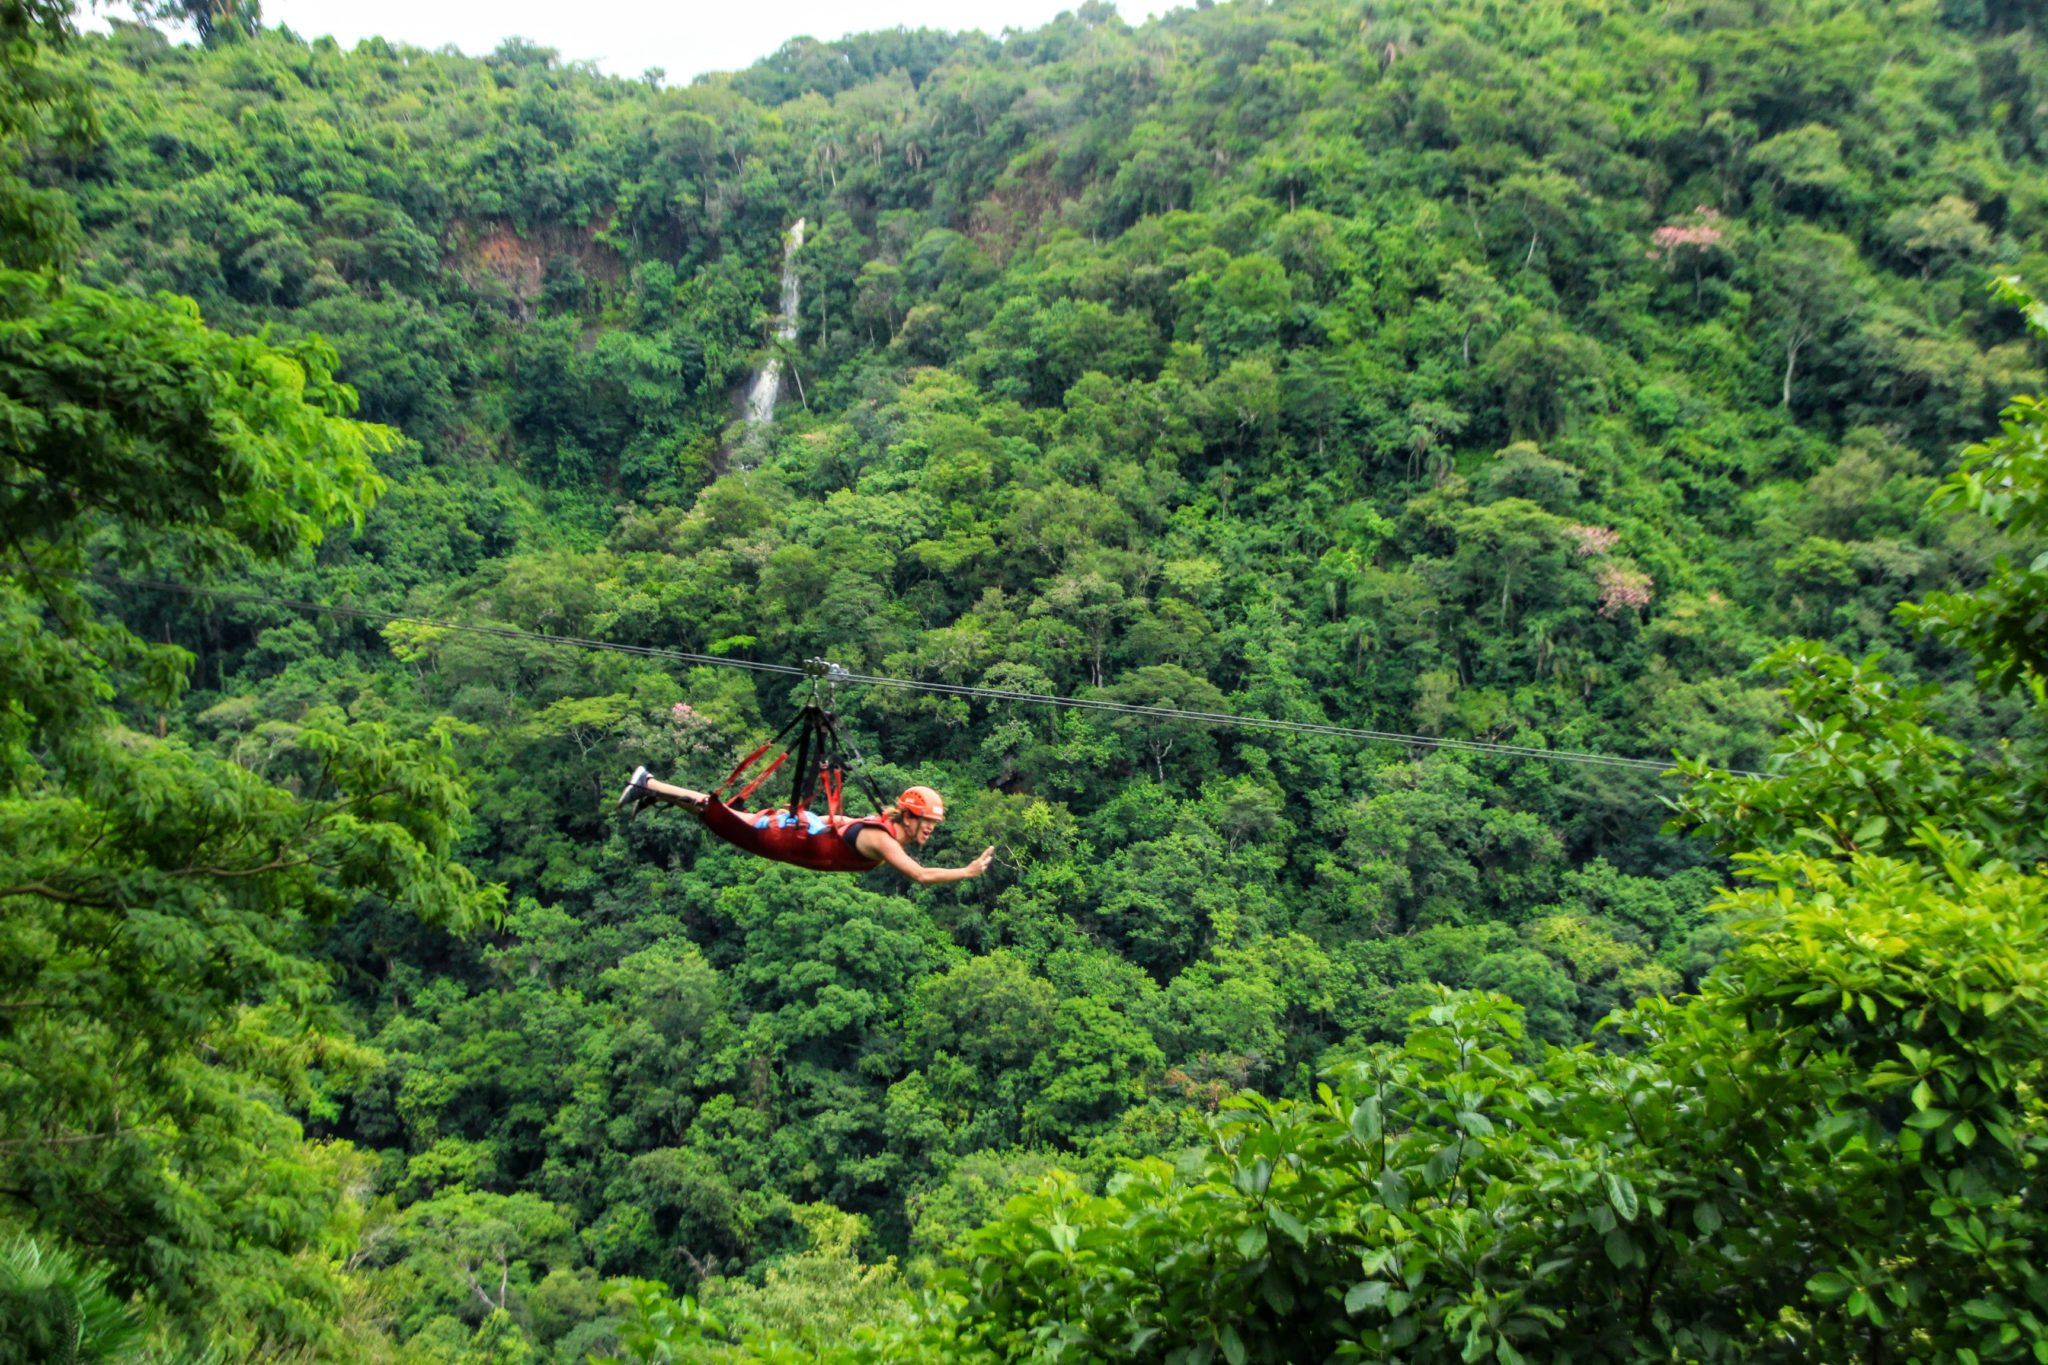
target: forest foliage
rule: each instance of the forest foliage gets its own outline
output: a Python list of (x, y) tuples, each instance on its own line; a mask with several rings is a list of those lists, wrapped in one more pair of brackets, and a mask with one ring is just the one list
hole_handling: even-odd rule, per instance
[[(1092, 2), (1033, 32), (797, 39), (755, 67), (686, 84), (613, 78), (516, 39), (484, 58), (300, 36), (222, 6), (187, 47), (140, 23), (79, 37), (53, 0), (6, 0), (0, 33), (0, 1239), (0, 1321), (93, 1358), (474, 1361), (764, 1357), (1692, 1359), (2024, 1359), (2046, 1314), (2028, 1183), (2039, 1159), (2044, 519), (2039, 286), (2048, 283), (2048, 62), (2032, 12), (1998, 3), (1223, 3), (1132, 26)], [(942, 890), (805, 874), (719, 848), (674, 811), (622, 823), (610, 801), (636, 763), (705, 786), (793, 707), (785, 680), (548, 640), (555, 636), (784, 664), (823, 654), (862, 673), (1679, 763), (1675, 781), (1591, 766), (876, 689), (837, 698), (878, 783), (947, 792), (938, 862), (998, 844), (995, 872)], [(735, 396), (771, 355), (791, 375), (772, 428), (745, 431)], [(773, 339), (784, 233), (800, 217), (798, 340)]]

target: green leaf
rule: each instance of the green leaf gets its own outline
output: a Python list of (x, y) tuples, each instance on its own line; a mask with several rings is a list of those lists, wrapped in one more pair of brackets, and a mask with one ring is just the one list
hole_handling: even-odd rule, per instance
[(1275, 1313), (1283, 1319), (1293, 1312), (1296, 1301), (1295, 1292), (1287, 1276), (1283, 1273), (1278, 1265), (1269, 1264), (1260, 1279), (1260, 1288), (1262, 1296)]
[(1224, 1324), (1219, 1335), (1219, 1343), (1223, 1354), (1229, 1365), (1244, 1365), (1247, 1358), (1246, 1346), (1233, 1325)]
[(1855, 1288), (1853, 1282), (1838, 1272), (1826, 1271), (1812, 1276), (1806, 1283), (1807, 1291), (1822, 1302), (1830, 1302), (1843, 1298)]
[(1240, 1255), (1247, 1261), (1254, 1260), (1264, 1255), (1267, 1248), (1267, 1233), (1263, 1227), (1253, 1226), (1245, 1228), (1239, 1232), (1235, 1240), (1236, 1247)]
[(1977, 1137), (1977, 1128), (1971, 1120), (1965, 1118), (1957, 1121), (1954, 1128), (1954, 1134), (1957, 1141), (1965, 1147), (1973, 1146)]
[(1694, 1204), (1692, 1214), (1694, 1225), (1702, 1235), (1711, 1237), (1723, 1224), (1723, 1216), (1717, 1204), (1710, 1200), (1703, 1200)]
[(1276, 1204), (1268, 1207), (1268, 1216), (1272, 1223), (1305, 1250), (1309, 1239), (1308, 1230), (1304, 1223), (1292, 1213)]
[(1349, 1127), (1353, 1136), (1360, 1144), (1370, 1146), (1376, 1145), (1383, 1131), (1380, 1110), (1380, 1103), (1377, 1096), (1368, 1096), (1355, 1107), (1350, 1116)]
[(1355, 1315), (1366, 1309), (1385, 1305), (1391, 1285), (1383, 1281), (1362, 1281), (1352, 1286), (1345, 1296), (1345, 1309), (1348, 1314)]
[(1603, 1174), (1609, 1202), (1624, 1221), (1634, 1221), (1639, 1211), (1638, 1197), (1631, 1183), (1625, 1178), (1610, 1171)]
[(1632, 1240), (1626, 1231), (1619, 1227), (1608, 1233), (1603, 1242), (1603, 1248), (1610, 1262), (1618, 1268), (1625, 1268), (1634, 1262), (1637, 1254)]

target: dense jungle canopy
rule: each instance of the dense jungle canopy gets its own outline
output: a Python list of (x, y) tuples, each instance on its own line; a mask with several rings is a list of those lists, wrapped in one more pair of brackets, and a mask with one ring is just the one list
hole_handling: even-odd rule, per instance
[[(201, 22), (191, 45), (136, 22), (81, 36), (61, 0), (0, 2), (0, 1362), (781, 1360), (2048, 1361), (2044, 941), (2048, 925), (2048, 414), (2033, 401), (2048, 350), (2048, 67), (2039, 9), (2003, 0), (1207, 0), (1136, 28), (1093, 2), (1033, 31), (796, 39), (753, 68), (680, 85), (612, 78), (516, 39), (486, 57), (303, 38), (228, 0), (161, 7)], [(843, 720), (885, 791), (929, 783), (951, 807), (933, 861), (1000, 848), (989, 876), (947, 888), (808, 873), (739, 855), (672, 809), (624, 823), (611, 802), (635, 765), (704, 787), (791, 712), (788, 677), (570, 645), (574, 638), (781, 664), (824, 655), (862, 674), (1663, 761), (1671, 774), (869, 687), (841, 691)], [(770, 361), (786, 376), (772, 424), (748, 423), (740, 396)], [(795, 338), (777, 335), (786, 238), (797, 220)]]

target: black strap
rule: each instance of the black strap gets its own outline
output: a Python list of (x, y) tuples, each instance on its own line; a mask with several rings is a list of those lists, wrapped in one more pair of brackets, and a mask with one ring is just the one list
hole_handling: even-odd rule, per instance
[(792, 816), (807, 808), (809, 800), (810, 776), (810, 756), (814, 732), (817, 728), (818, 709), (814, 703), (807, 703), (799, 716), (802, 726), (796, 747), (796, 762), (791, 800), (789, 809)]
[(836, 714), (826, 712), (824, 718), (825, 727), (835, 751), (843, 743), (848, 751), (852, 753), (856, 764), (852, 771), (861, 788), (869, 798), (877, 816), (881, 815), (887, 804), (866, 771), (866, 765), (856, 746), (849, 741), (844, 741), (838, 730)]
[(865, 758), (838, 730), (836, 713), (819, 700), (815, 681), (811, 695), (799, 712), (770, 743), (779, 742), (793, 727), (799, 731), (794, 747), (795, 762), (789, 809), (792, 816), (809, 808), (824, 775), (835, 772), (841, 774), (840, 786), (849, 767), (840, 756), (842, 748), (851, 752), (857, 764), (850, 769), (879, 817), (888, 805), (866, 771)]

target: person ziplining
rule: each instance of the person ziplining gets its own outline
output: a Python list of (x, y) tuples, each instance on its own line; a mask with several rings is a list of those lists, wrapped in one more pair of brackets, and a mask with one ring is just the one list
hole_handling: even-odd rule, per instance
[[(928, 786), (911, 786), (893, 803), (885, 803), (863, 773), (857, 777), (876, 809), (874, 816), (851, 818), (841, 809), (845, 774), (835, 713), (818, 699), (818, 680), (844, 676), (843, 670), (819, 660), (809, 660), (804, 669), (813, 680), (812, 694), (797, 716), (772, 739), (744, 758), (720, 786), (706, 793), (655, 779), (645, 766), (636, 768), (617, 801), (630, 818), (650, 804), (676, 804), (692, 811), (710, 832), (743, 850), (765, 858), (819, 871), (862, 872), (885, 863), (919, 885), (965, 881), (984, 874), (993, 860), (993, 845), (962, 868), (930, 868), (913, 859), (905, 845), (922, 849), (946, 816), (941, 794)], [(795, 729), (795, 781), (788, 806), (746, 812), (726, 803), (722, 794)], [(785, 763), (793, 749), (787, 747), (733, 795), (733, 802), (743, 802)], [(822, 795), (826, 810), (812, 811), (811, 802)]]
[[(819, 814), (805, 809), (794, 817), (784, 807), (752, 813), (721, 806), (725, 814), (736, 818), (750, 830), (760, 832), (796, 830), (804, 841), (822, 841), (825, 847), (805, 849), (816, 861), (786, 857), (765, 851), (753, 841), (728, 840), (752, 853), (825, 871), (863, 871), (885, 863), (918, 884), (937, 884), (971, 879), (985, 873), (994, 858), (993, 845), (968, 864), (955, 868), (928, 868), (909, 855), (908, 847), (922, 848), (935, 833), (945, 814), (943, 799), (929, 786), (913, 786), (874, 816), (855, 818)], [(708, 817), (714, 795), (659, 781), (643, 767), (637, 768), (618, 802), (633, 815), (650, 803), (673, 804), (689, 809), (723, 838), (725, 832)], [(840, 862), (840, 851), (832, 845), (842, 846), (862, 861), (857, 865)]]

